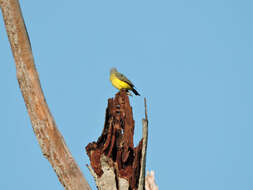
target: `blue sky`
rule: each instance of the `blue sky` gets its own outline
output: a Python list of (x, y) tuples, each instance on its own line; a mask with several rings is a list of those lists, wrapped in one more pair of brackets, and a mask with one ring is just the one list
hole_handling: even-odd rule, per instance
[[(194, 0), (160, 1), (65, 1), (35, 1), (21, 0), (21, 7), (31, 41), (36, 65), (47, 102), (59, 128), (65, 138), (66, 142), (92, 188), (95, 189), (94, 181), (85, 165), (89, 162), (84, 147), (90, 142), (96, 140), (102, 131), (107, 100), (117, 92), (108, 81), (110, 67), (115, 67), (133, 82), (142, 96), (131, 98), (136, 128), (135, 143), (141, 138), (141, 120), (144, 116), (143, 98), (147, 97), (149, 121), (149, 139), (147, 161), (147, 169), (155, 171), (157, 183), (160, 189), (187, 190), (253, 190), (253, 155), (252, 150), (253, 136), (253, 92), (252, 88), (253, 76), (253, 21), (252, 1), (219, 0), (207, 1)], [(47, 160), (43, 157), (35, 136), (16, 80), (15, 67), (1, 15), (0, 24), (0, 82), (1, 86), (0, 111), (1, 116), (0, 139), (1, 156), (0, 161), (0, 186), (4, 189), (63, 189)]]

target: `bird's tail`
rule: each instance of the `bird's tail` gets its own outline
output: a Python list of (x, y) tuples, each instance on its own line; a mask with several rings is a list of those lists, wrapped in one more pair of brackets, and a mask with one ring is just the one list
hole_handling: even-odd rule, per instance
[(133, 88), (131, 89), (135, 95), (139, 96), (141, 95), (137, 92), (138, 91)]

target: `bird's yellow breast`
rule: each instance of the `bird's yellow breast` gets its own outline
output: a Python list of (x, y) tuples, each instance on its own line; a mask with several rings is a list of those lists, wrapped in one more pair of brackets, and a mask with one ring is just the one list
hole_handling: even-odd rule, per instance
[(115, 74), (111, 74), (110, 79), (111, 81), (113, 86), (120, 90), (123, 89), (131, 89), (131, 86), (127, 83), (123, 81), (118, 78), (117, 78)]

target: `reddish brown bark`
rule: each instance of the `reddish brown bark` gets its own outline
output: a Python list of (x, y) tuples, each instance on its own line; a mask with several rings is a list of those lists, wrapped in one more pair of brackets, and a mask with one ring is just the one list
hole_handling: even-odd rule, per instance
[(111, 161), (109, 163), (112, 168), (113, 166), (117, 178), (123, 178), (127, 180), (129, 184), (129, 189), (133, 190), (138, 188), (138, 182), (140, 174), (142, 146), (142, 139), (139, 143), (137, 147), (134, 147), (133, 141), (134, 129), (134, 123), (132, 111), (126, 91), (122, 90), (116, 94), (115, 99), (108, 99), (108, 106), (106, 110), (106, 114), (104, 128), (102, 134), (96, 142), (89, 143), (86, 147), (86, 151), (90, 159), (91, 165), (94, 171), (98, 177), (103, 176), (103, 171), (101, 167), (100, 159), (103, 154)]

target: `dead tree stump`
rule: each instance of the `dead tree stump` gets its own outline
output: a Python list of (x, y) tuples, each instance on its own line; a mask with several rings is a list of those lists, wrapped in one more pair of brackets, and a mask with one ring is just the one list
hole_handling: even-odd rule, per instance
[[(134, 123), (132, 111), (126, 91), (122, 90), (116, 94), (114, 99), (112, 98), (108, 100), (108, 104), (106, 112), (104, 128), (102, 134), (96, 142), (89, 143), (85, 148), (90, 160), (91, 166), (88, 166), (95, 179), (97, 186), (99, 190), (135, 190), (144, 189), (143, 185), (140, 186), (139, 181), (144, 184), (144, 180), (140, 180), (140, 177), (144, 177), (142, 173), (140, 176), (141, 171), (141, 167), (144, 167), (144, 174), (145, 172), (145, 163), (140, 163), (145, 161), (145, 155), (142, 156), (143, 142), (143, 137), (136, 148), (134, 145), (133, 141), (134, 129)], [(144, 145), (144, 149), (146, 150), (146, 145)], [(140, 158), (144, 157), (144, 159)]]

